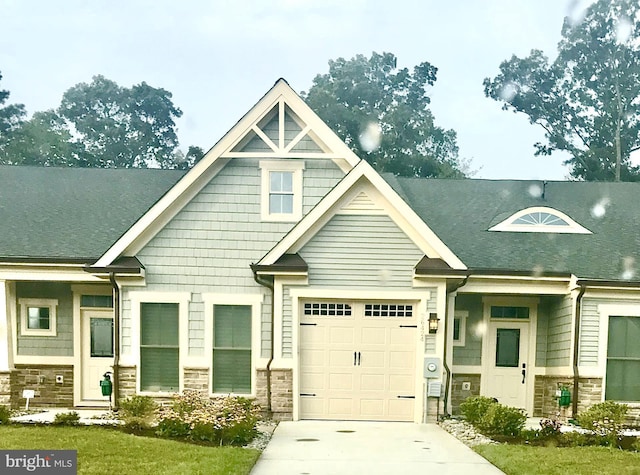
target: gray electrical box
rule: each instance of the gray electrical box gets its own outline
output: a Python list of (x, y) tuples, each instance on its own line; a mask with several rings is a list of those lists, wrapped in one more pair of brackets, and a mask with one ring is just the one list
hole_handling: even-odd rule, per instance
[(440, 358), (434, 357), (428, 357), (424, 359), (424, 378), (435, 378), (439, 379), (441, 376), (441, 362)]
[(431, 381), (428, 383), (427, 390), (427, 397), (437, 397), (437, 398), (441, 397), (442, 389), (442, 383), (439, 381)]

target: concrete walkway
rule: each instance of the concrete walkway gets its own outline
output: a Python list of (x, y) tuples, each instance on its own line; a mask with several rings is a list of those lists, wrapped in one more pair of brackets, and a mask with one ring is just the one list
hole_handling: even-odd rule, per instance
[(54, 421), (55, 417), (58, 413), (62, 413), (77, 412), (80, 418), (78, 423), (85, 425), (95, 425), (114, 424), (119, 423), (113, 419), (106, 418), (110, 413), (109, 411), (101, 409), (76, 409), (72, 408), (68, 409), (60, 408), (47, 408), (40, 412), (13, 417), (10, 419), (15, 422), (28, 423), (50, 423)]
[(435, 424), (376, 422), (296, 421), (279, 423), (271, 440), (252, 471), (251, 475), (351, 475), (355, 474), (378, 475), (399, 474), (406, 475), (432, 473), (447, 475), (454, 474), (495, 475), (504, 473)]

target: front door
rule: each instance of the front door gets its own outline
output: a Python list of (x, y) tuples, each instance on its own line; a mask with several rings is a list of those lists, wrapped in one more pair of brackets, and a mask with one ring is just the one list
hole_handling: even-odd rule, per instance
[(81, 348), (82, 356), (81, 367), (82, 365), (81, 398), (83, 403), (91, 403), (97, 405), (101, 405), (108, 402), (108, 397), (102, 396), (100, 382), (107, 371), (112, 371), (113, 359), (113, 309), (87, 309), (81, 311), (82, 326), (81, 330), (82, 336), (82, 343)]
[(484, 364), (487, 369), (484, 379), (482, 394), (489, 397), (495, 397), (502, 404), (513, 407), (526, 408), (527, 384), (529, 369), (528, 352), (529, 322), (499, 321), (491, 321), (488, 330), (488, 350), (486, 354), (489, 360)]

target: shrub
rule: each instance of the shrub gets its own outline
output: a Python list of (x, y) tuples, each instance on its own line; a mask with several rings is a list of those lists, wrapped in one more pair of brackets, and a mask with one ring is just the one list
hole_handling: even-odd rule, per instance
[(488, 436), (519, 436), (526, 422), (526, 414), (522, 409), (505, 406), (501, 404), (495, 403), (489, 406), (485, 413), (477, 424), (478, 428)]
[(123, 431), (130, 434), (141, 435), (148, 433), (151, 429), (151, 425), (148, 418), (134, 417), (127, 417), (124, 421), (122, 428)]
[(555, 419), (545, 419), (540, 420), (540, 425), (541, 427), (540, 432), (543, 437), (549, 436), (553, 436), (559, 434), (562, 424), (559, 420)]
[(8, 406), (0, 405), (0, 424), (5, 424), (5, 425), (10, 423), (10, 418), (11, 414), (10, 410)]
[(592, 431), (597, 435), (601, 436), (609, 440), (610, 445), (617, 445), (617, 440), (620, 435), (624, 419), (628, 410), (628, 406), (623, 404), (619, 404), (612, 401), (607, 401), (593, 405), (585, 411), (578, 415), (577, 420), (581, 427)]
[(461, 413), (469, 423), (476, 425), (486, 413), (490, 406), (497, 403), (496, 399), (483, 396), (471, 396), (461, 403), (460, 408)]
[(65, 412), (57, 413), (52, 424), (55, 425), (74, 426), (79, 424), (80, 417), (78, 413), (74, 411), (69, 412)]
[(259, 419), (259, 407), (249, 399), (237, 397), (228, 397), (211, 399), (196, 391), (185, 391), (182, 395), (176, 396), (171, 406), (159, 408), (157, 412), (159, 422), (157, 432), (159, 436), (174, 438), (184, 438), (194, 441), (221, 444), (242, 445), (252, 440), (257, 433), (256, 424)]
[(123, 419), (132, 418), (139, 418), (152, 419), (157, 408), (157, 404), (151, 397), (135, 395), (125, 399), (120, 402), (120, 412)]

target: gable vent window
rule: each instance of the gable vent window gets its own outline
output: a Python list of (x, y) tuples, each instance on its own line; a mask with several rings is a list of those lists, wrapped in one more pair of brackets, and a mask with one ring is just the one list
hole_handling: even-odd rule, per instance
[(547, 207), (532, 207), (518, 211), (498, 224), (490, 228), (488, 231), (514, 232), (549, 233), (586, 234), (591, 234), (590, 231), (579, 224), (564, 213), (558, 210)]
[(349, 304), (339, 303), (304, 303), (304, 316), (352, 316), (352, 309)]
[(413, 316), (413, 305), (395, 304), (365, 304), (365, 308), (364, 317), (407, 317), (409, 318)]

